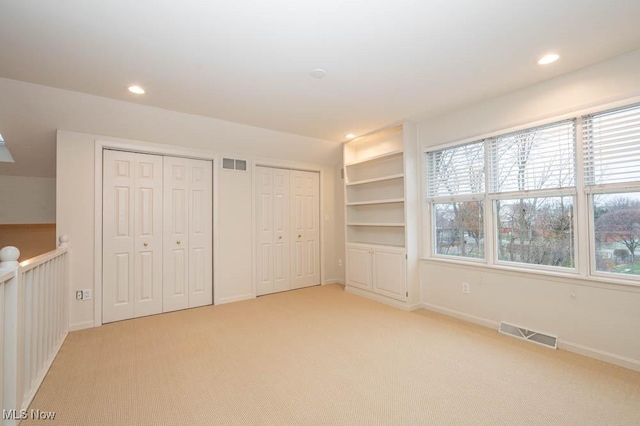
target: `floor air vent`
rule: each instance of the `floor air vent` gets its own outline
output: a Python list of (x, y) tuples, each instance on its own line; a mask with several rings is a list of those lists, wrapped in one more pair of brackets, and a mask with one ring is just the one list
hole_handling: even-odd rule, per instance
[(557, 337), (526, 329), (507, 323), (501, 322), (499, 328), (499, 332), (505, 334), (512, 336), (548, 347), (555, 349), (557, 349)]

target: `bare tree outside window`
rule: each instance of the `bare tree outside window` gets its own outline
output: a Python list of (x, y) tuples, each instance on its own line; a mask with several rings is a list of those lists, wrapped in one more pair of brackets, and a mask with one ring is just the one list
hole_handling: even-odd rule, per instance
[(640, 224), (640, 193), (602, 194), (595, 195), (593, 200), (596, 259), (596, 270), (607, 272), (640, 275)]

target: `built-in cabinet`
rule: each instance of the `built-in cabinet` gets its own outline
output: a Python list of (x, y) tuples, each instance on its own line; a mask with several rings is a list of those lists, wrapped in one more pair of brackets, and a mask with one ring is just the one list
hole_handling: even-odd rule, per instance
[(211, 304), (213, 292), (212, 279), (212, 162), (120, 151), (104, 150), (103, 155), (103, 323)]
[(404, 302), (407, 307), (417, 298), (417, 214), (415, 210), (408, 214), (408, 210), (417, 208), (417, 141), (415, 127), (411, 122), (379, 131), (346, 143), (344, 147), (345, 215), (346, 219), (346, 290), (365, 290), (364, 296), (369, 293)]
[(257, 279), (256, 292), (257, 296), (320, 284), (319, 201), (319, 173), (303, 171), (257, 166), (255, 178), (256, 196), (257, 258)]

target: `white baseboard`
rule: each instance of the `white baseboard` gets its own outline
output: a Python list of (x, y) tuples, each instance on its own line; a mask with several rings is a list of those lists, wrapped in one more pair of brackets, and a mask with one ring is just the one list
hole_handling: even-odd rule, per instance
[(451, 309), (425, 303), (421, 303), (420, 306), (421, 308), (439, 313), (459, 319), (476, 324), (489, 328), (498, 330), (499, 322), (494, 321), (475, 316)]
[(219, 299), (217, 300), (215, 304), (218, 305), (236, 302), (246, 300), (252, 299), (256, 298), (250, 294), (248, 294), (246, 295), (235, 296)]
[(69, 332), (82, 330), (84, 329), (93, 328), (95, 325), (93, 320), (89, 321), (87, 321), (71, 324), (69, 326)]
[(609, 363), (640, 372), (640, 360), (636, 360), (608, 352), (589, 347), (571, 342), (565, 341), (558, 339), (558, 348), (603, 361)]
[(402, 310), (408, 312), (421, 308), (421, 304), (408, 304), (399, 300), (394, 299), (368, 291), (350, 286), (345, 286), (345, 291), (349, 293), (367, 298)]
[[(608, 352), (571, 342), (565, 341), (558, 337), (558, 348), (564, 350), (592, 358), (636, 371), (640, 371), (640, 361)], [(432, 311), (436, 312), (479, 325), (496, 330), (498, 330), (499, 322), (475, 316), (458, 311), (426, 303), (422, 303), (420, 307)]]
[(338, 279), (327, 279), (322, 282), (322, 285), (333, 284), (340, 284), (344, 286), (345, 284), (344, 280)]

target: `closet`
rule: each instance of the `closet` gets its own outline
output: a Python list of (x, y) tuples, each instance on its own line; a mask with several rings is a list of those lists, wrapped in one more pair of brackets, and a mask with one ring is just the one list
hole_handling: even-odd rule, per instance
[(257, 296), (320, 284), (319, 223), (319, 173), (257, 166), (255, 177), (256, 181), (257, 251)]
[(103, 150), (103, 323), (211, 304), (213, 295), (212, 280), (212, 163), (208, 161), (119, 151)]

